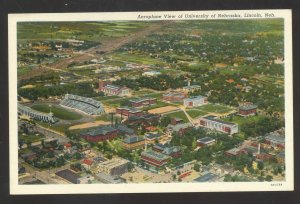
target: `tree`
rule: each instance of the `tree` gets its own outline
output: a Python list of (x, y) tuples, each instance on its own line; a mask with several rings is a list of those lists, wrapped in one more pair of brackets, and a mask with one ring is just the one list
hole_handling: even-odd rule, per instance
[(163, 116), (160, 121), (160, 126), (165, 127), (167, 127), (169, 123), (170, 124), (171, 123), (171, 119), (170, 116), (166, 115), (168, 116)]
[(194, 170), (198, 172), (200, 171), (200, 166), (197, 162), (195, 165), (194, 163)]
[(265, 179), (266, 181), (270, 181), (269, 182), (273, 180), (273, 177), (271, 175), (267, 175)]
[(262, 162), (258, 162), (258, 166), (257, 166), (259, 170), (263, 170), (264, 168), (264, 163)]
[(132, 162), (129, 162), (127, 168), (128, 171), (131, 172), (132, 172), (133, 168), (134, 170), (134, 164), (133, 166)]

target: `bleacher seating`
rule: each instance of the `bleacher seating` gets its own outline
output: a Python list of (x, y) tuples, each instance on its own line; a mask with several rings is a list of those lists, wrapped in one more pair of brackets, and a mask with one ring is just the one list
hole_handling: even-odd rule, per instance
[(79, 110), (87, 114), (92, 115), (100, 115), (104, 113), (105, 113), (102, 103), (93, 99), (79, 96), (70, 94), (66, 94), (64, 98), (61, 102), (60, 105), (71, 108)]

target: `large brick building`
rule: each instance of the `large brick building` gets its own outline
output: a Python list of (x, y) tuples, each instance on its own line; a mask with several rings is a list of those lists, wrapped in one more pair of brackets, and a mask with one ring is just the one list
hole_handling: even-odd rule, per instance
[(123, 96), (127, 96), (131, 94), (131, 89), (130, 89), (126, 87), (122, 87), (114, 85), (112, 85), (110, 81), (101, 81), (103, 80), (99, 81), (99, 86), (98, 91), (102, 91), (103, 92), (107, 95), (112, 95)]
[(129, 135), (125, 137), (122, 142), (122, 147), (127, 150), (132, 150), (144, 147), (145, 145), (145, 139), (142, 137), (140, 137), (136, 135), (133, 135), (129, 136)]
[(80, 133), (79, 136), (85, 139), (90, 142), (97, 142), (101, 141), (110, 140), (115, 138), (118, 136), (119, 132), (117, 129), (109, 126), (103, 126), (95, 128), (94, 128)]
[(137, 99), (133, 99), (129, 101), (131, 104), (131, 106), (136, 108), (141, 107), (152, 105), (156, 103), (157, 99), (155, 98), (139, 98)]
[(220, 132), (226, 133), (230, 135), (231, 135), (238, 132), (238, 124), (233, 123), (229, 122), (222, 121), (216, 118), (215, 116), (209, 115), (210, 116), (201, 117), (199, 121), (199, 124), (202, 128), (203, 127), (216, 130)]
[(143, 115), (143, 111), (135, 108), (124, 106), (122, 107), (120, 107), (116, 109), (116, 114), (119, 114), (126, 117), (136, 116), (138, 117)]
[(98, 171), (104, 173), (104, 174), (113, 176), (120, 175), (128, 171), (128, 167), (129, 161), (121, 158), (113, 158), (113, 159), (103, 162), (98, 165)]
[(147, 163), (148, 164), (152, 166), (159, 167), (164, 166), (171, 158), (171, 157), (161, 153), (152, 151), (153, 150), (148, 150), (141, 153), (141, 159)]
[(255, 105), (251, 103), (243, 103), (245, 104), (241, 104), (239, 107), (239, 112), (237, 113), (241, 116), (246, 116), (255, 115), (257, 112), (257, 105)]
[(187, 99), (187, 93), (177, 92), (168, 92), (170, 93), (163, 94), (163, 100), (171, 102), (182, 102), (186, 97)]
[(201, 96), (195, 96), (188, 98), (184, 99), (184, 106), (189, 107), (195, 107), (200, 106), (206, 104), (207, 104), (208, 100), (207, 101), (207, 97)]

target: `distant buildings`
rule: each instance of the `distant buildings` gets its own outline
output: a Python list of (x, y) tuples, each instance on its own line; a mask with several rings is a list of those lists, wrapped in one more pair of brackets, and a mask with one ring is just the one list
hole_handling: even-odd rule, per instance
[(99, 81), (99, 86), (98, 91), (102, 91), (103, 92), (107, 95), (112, 95), (123, 96), (127, 96), (131, 94), (131, 89), (130, 89), (126, 87), (122, 87), (110, 84), (112, 83), (108, 81)]
[(120, 107), (116, 109), (116, 114), (117, 114), (127, 117), (134, 116), (138, 117), (143, 115), (143, 111), (132, 107), (122, 106), (124, 107)]
[(105, 111), (102, 103), (93, 99), (79, 96), (70, 94), (66, 94), (63, 100), (61, 101), (60, 105), (64, 107), (75, 109), (85, 113), (85, 114), (92, 115), (100, 115), (105, 113)]
[(158, 124), (159, 118), (160, 120), (160, 115), (156, 114), (144, 114), (140, 116), (135, 116), (135, 115), (128, 117), (128, 118), (124, 123), (128, 125), (142, 125), (146, 128), (152, 126), (156, 124)]
[(208, 102), (207, 97), (201, 96), (195, 96), (188, 98), (184, 99), (184, 106), (189, 107), (195, 107), (203, 105), (207, 103)]
[(182, 89), (184, 92), (191, 93), (197, 90), (200, 90), (201, 88), (201, 86), (197, 85), (190, 85), (190, 84), (189, 82), (188, 86), (182, 87)]
[(212, 138), (208, 137), (203, 137), (205, 138), (198, 139), (197, 142), (197, 146), (201, 147), (210, 146), (214, 144), (215, 144), (216, 140)]
[(127, 150), (132, 150), (144, 147), (145, 145), (145, 139), (142, 137), (140, 137), (136, 135), (131, 135), (133, 136), (126, 136), (122, 141), (122, 147)]
[(163, 94), (163, 100), (170, 102), (181, 102), (187, 97), (187, 93), (177, 92), (171, 92)]
[(161, 153), (152, 151), (153, 150), (148, 150), (141, 153), (141, 159), (147, 163), (148, 164), (155, 167), (160, 167), (165, 165), (171, 158), (171, 157)]
[(101, 141), (110, 140), (116, 138), (118, 135), (119, 131), (115, 128), (108, 126), (103, 126), (95, 128), (85, 131), (82, 132), (78, 135), (81, 137), (85, 139), (90, 142), (97, 142)]
[(157, 100), (156, 98), (140, 98), (136, 99), (133, 99), (129, 101), (131, 104), (131, 106), (137, 108), (151, 105), (155, 104)]
[(98, 165), (98, 171), (103, 173), (107, 175), (113, 176), (120, 175), (128, 171), (128, 167), (129, 161), (121, 158), (113, 158), (113, 159), (103, 162)]
[(239, 107), (239, 112), (237, 113), (241, 116), (246, 116), (255, 115), (257, 112), (257, 105), (255, 105), (251, 103), (243, 103), (245, 104), (241, 104)]
[(238, 124), (233, 123), (229, 122), (222, 121), (215, 118), (217, 117), (210, 115), (209, 116), (201, 117), (199, 121), (199, 125), (203, 127), (216, 130), (231, 135), (235, 133), (238, 133)]

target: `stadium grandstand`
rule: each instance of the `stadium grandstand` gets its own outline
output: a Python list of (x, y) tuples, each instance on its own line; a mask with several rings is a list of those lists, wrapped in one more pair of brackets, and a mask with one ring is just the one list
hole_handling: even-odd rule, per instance
[(64, 98), (61, 102), (60, 105), (64, 107), (75, 109), (83, 112), (90, 115), (100, 115), (105, 113), (103, 105), (101, 102), (94, 100), (93, 99), (79, 96), (70, 94), (66, 94)]
[(53, 113), (44, 113), (34, 110), (29, 107), (19, 104), (18, 105), (18, 112), (20, 115), (24, 115), (30, 117), (32, 119), (34, 119), (39, 120), (44, 122), (55, 123), (58, 119), (53, 116)]

